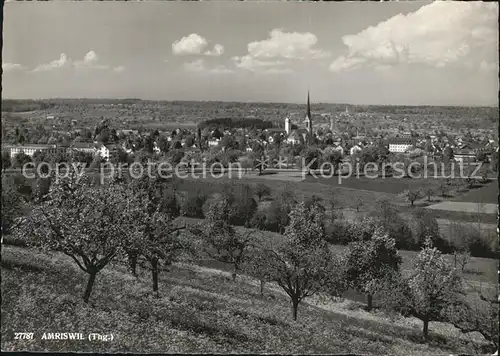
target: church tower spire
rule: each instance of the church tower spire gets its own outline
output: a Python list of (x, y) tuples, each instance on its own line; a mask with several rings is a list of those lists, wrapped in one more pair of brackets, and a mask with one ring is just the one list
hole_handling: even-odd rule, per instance
[(313, 142), (313, 134), (312, 119), (310, 101), (310, 94), (308, 89), (307, 101), (306, 118), (305, 117), (306, 128), (308, 132), (307, 137), (308, 135), (308, 143), (311, 145)]
[(311, 120), (311, 116), (310, 103), (310, 93), (308, 89), (307, 104), (307, 114), (306, 112), (307, 117)]

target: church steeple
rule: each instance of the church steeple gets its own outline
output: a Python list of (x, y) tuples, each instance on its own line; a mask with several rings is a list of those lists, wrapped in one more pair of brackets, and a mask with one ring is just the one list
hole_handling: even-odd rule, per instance
[(306, 125), (306, 129), (308, 132), (308, 140), (307, 140), (309, 144), (312, 144), (313, 140), (313, 136), (312, 119), (310, 101), (310, 94), (308, 89), (307, 102), (306, 116), (305, 121)]
[(307, 110), (306, 114), (309, 119), (310, 120), (311, 120), (311, 116), (310, 103), (310, 94), (308, 89), (307, 104)]

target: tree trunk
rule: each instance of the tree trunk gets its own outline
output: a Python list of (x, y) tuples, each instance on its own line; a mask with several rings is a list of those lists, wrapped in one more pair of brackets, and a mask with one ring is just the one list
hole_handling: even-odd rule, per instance
[(263, 296), (264, 292), (264, 288), (265, 282), (266, 281), (260, 280), (260, 296)]
[(296, 321), (297, 319), (297, 313), (298, 309), (299, 301), (295, 299), (292, 299), (292, 306), (293, 320)]
[(232, 280), (235, 281), (237, 276), (237, 273), (238, 269), (236, 265), (235, 264), (234, 269), (232, 275)]
[(156, 295), (157, 298), (159, 296), (158, 289), (158, 259), (156, 258), (154, 258), (150, 260), (152, 273), (153, 289), (153, 291)]
[(128, 256), (130, 268), (131, 272), (134, 277), (137, 277), (137, 258), (138, 258), (136, 254), (131, 254)]
[(367, 310), (370, 311), (372, 310), (373, 302), (373, 296), (371, 294), (367, 294)]
[(88, 303), (92, 290), (95, 280), (97, 272), (91, 272), (93, 273), (89, 273), (89, 276), (85, 292), (84, 291), (83, 299), (85, 303)]
[(428, 338), (428, 324), (429, 322), (428, 317), (424, 317), (423, 322), (423, 334), (426, 339)]

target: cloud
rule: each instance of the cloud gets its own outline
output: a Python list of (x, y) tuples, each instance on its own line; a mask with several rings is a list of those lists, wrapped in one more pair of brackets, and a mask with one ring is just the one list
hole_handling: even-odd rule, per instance
[(250, 55), (243, 56), (236, 56), (231, 58), (235, 63), (235, 67), (243, 69), (253, 72), (264, 73), (272, 74), (285, 73), (292, 71), (289, 69), (283, 67), (288, 63), (282, 60), (262, 60), (256, 59)]
[(65, 53), (61, 53), (59, 59), (57, 59), (45, 64), (41, 64), (34, 68), (33, 71), (34, 72), (50, 71), (55, 69), (62, 68), (66, 66), (70, 65), (71, 61)]
[(234, 73), (234, 70), (228, 68), (222, 65), (220, 65), (208, 70), (211, 72), (209, 73), (218, 74), (229, 74)]
[(420, 64), (441, 68), (453, 65), (454, 66), (466, 67), (466, 63), (476, 63), (473, 67), (478, 68), (483, 61), (498, 62), (498, 47), (497, 43), (498, 35), (497, 19), (498, 13), (498, 5), (494, 3), (476, 2), (448, 2), (438, 1), (422, 7), (418, 10), (407, 15), (399, 14), (372, 27), (367, 28), (356, 34), (347, 35), (342, 38), (343, 43), (347, 46), (347, 54), (338, 57), (331, 64), (329, 69), (334, 72), (346, 71), (365, 66), (373, 67), (380, 66), (384, 67), (405, 64)]
[(270, 68), (264, 71), (264, 73), (269, 74), (286, 74), (293, 73), (293, 70), (290, 68), (285, 67), (283, 68)]
[(366, 62), (366, 59), (362, 58), (348, 58), (344, 56), (340, 56), (331, 63), (329, 67), (330, 70), (336, 72), (344, 71), (348, 71), (353, 69)]
[(242, 56), (236, 56), (231, 59), (235, 62), (236, 67), (242, 69), (257, 73), (278, 74), (290, 73), (293, 72), (291, 68), (285, 66), (294, 62), (302, 60), (308, 60), (325, 58), (330, 56), (329, 52), (314, 48), (318, 41), (317, 37), (313, 33), (307, 32), (302, 33), (298, 32), (285, 32), (280, 29), (273, 29), (269, 34), (269, 38), (259, 41), (255, 41), (248, 43), (247, 48), (248, 53)]
[(224, 52), (224, 48), (223, 46), (219, 44), (215, 44), (213, 49), (208, 51), (204, 52), (205, 55), (210, 56), (219, 56), (223, 54)]
[(498, 71), (499, 68), (498, 61), (495, 63), (484, 61), (482, 61), (479, 65), (479, 69), (482, 71), (488, 72), (491, 71)]
[(115, 66), (117, 67), (113, 67), (112, 71), (116, 73), (120, 73), (124, 71), (125, 69), (125, 67), (123, 66)]
[(200, 73), (211, 74), (229, 74), (235, 72), (228, 68), (223, 65), (219, 65), (212, 68), (207, 68), (203, 59), (199, 59), (183, 63), (183, 69), (188, 72)]
[(199, 59), (193, 61), (184, 63), (183, 66), (184, 70), (191, 72), (200, 72), (205, 70), (204, 62), (203, 59)]
[(3, 72), (6, 72), (19, 70), (23, 70), (24, 68), (21, 64), (13, 63), (2, 63), (2, 68)]
[(124, 66), (117, 66), (113, 67), (109, 65), (101, 63), (98, 55), (94, 50), (90, 50), (90, 51), (86, 53), (82, 60), (78, 60), (74, 61), (65, 54), (66, 53), (61, 53), (59, 59), (54, 60), (48, 63), (38, 65), (31, 71), (36, 72), (43, 72), (55, 70), (65, 68), (72, 68), (76, 70), (111, 70), (115, 72), (120, 72), (124, 70)]
[(179, 40), (175, 41), (172, 45), (172, 51), (174, 55), (201, 55), (201, 54), (209, 56), (221, 56), (224, 52), (224, 47), (220, 44), (215, 44), (212, 50), (206, 50), (208, 43), (207, 39), (195, 33), (189, 35), (184, 37)]
[(284, 32), (279, 29), (274, 29), (269, 33), (270, 38), (260, 41), (256, 41), (252, 42), (247, 45), (249, 55), (257, 59), (271, 59), (275, 58), (298, 59), (312, 59), (329, 57), (330, 53), (323, 50), (312, 48), (317, 44), (318, 40), (315, 34), (308, 32), (303, 33), (295, 32)]
[(80, 69), (107, 69), (111, 68), (107, 65), (104, 65), (99, 63), (99, 58), (96, 53), (96, 52), (92, 50), (85, 54), (83, 60), (79, 60), (74, 62), (74, 64), (75, 68)]

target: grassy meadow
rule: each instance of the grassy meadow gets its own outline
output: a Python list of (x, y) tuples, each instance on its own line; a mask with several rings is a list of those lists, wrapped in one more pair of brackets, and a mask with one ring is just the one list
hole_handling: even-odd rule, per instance
[[(1, 273), (2, 301), (2, 351), (143, 352), (182, 353), (258, 353), (307, 354), (313, 353), (402, 354), (426, 355), (481, 352), (482, 338), (473, 334), (463, 335), (447, 324), (430, 323), (430, 341), (425, 343), (421, 335), (421, 324), (417, 319), (386, 315), (380, 311), (366, 312), (359, 303), (344, 299), (324, 300), (317, 298), (306, 299), (299, 307), (299, 317), (297, 323), (292, 320), (289, 299), (273, 284), (266, 285), (264, 295), (260, 295), (257, 281), (242, 275), (234, 283), (227, 272), (203, 266), (180, 263), (171, 266), (160, 274), (160, 299), (152, 296), (148, 271), (141, 270), (136, 280), (121, 263), (112, 263), (98, 275), (89, 306), (82, 303), (81, 298), (87, 276), (67, 257), (57, 253), (49, 254), (5, 245), (2, 249)], [(72, 332), (113, 334), (114, 340), (109, 342), (71, 341), (66, 340), (48, 341), (40, 339), (43, 332)], [(13, 332), (34, 332), (34, 340), (13, 340)]]

